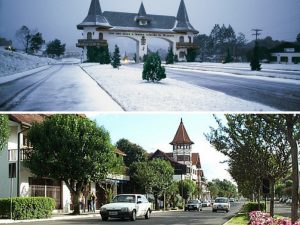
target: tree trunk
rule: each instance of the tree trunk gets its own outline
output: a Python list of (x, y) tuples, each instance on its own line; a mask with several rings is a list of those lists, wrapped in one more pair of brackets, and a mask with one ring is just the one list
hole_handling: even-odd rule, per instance
[(298, 202), (299, 198), (298, 194), (299, 184), (298, 159), (298, 150), (296, 141), (293, 141), (293, 144), (291, 145), (292, 157), (292, 178), (293, 182), (292, 187), (292, 202), (291, 215), (292, 223), (295, 223), (298, 219), (298, 207), (299, 203)]
[(274, 215), (274, 205), (275, 189), (275, 181), (272, 179), (270, 179), (270, 198), (271, 196), (270, 205), (270, 216), (273, 217)]
[(76, 215), (80, 215), (80, 208), (79, 199), (80, 193), (81, 192), (77, 191), (72, 193), (73, 195), (73, 212), (72, 214)]
[(159, 198), (155, 195), (154, 194), (155, 204), (155, 210), (159, 210), (158, 199)]
[(261, 211), (261, 207), (259, 206), (261, 206), (260, 201), (261, 196), (260, 193), (260, 188), (258, 188), (257, 198), (258, 206), (258, 211)]

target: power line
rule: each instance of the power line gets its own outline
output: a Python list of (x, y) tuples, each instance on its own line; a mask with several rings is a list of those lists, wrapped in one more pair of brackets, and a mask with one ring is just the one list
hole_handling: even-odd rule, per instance
[(260, 29), (254, 29), (250, 30), (255, 32), (255, 34), (251, 34), (255, 36), (256, 36), (256, 40), (257, 40), (259, 35), (261, 35), (260, 31), (263, 31)]

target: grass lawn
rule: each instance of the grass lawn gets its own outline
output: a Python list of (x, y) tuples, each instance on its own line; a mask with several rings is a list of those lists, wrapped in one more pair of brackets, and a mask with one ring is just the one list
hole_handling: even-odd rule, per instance
[(227, 224), (230, 225), (237, 225), (235, 224), (242, 225), (247, 225), (247, 224), (249, 221), (249, 219), (246, 213), (240, 213), (238, 214), (231, 219)]

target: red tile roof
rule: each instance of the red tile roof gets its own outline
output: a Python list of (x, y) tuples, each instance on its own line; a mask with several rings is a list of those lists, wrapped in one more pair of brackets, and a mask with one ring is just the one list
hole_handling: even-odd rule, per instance
[(22, 123), (33, 124), (35, 122), (40, 123), (47, 117), (51, 115), (49, 114), (10, 114), (9, 116), (10, 120), (14, 121), (15, 122)]
[(170, 144), (172, 145), (185, 144), (193, 144), (195, 143), (191, 141), (188, 135), (182, 120), (181, 118), (181, 121), (177, 131), (173, 140)]
[(198, 153), (192, 153), (192, 165), (196, 165), (198, 167), (196, 168), (201, 168), (200, 154)]

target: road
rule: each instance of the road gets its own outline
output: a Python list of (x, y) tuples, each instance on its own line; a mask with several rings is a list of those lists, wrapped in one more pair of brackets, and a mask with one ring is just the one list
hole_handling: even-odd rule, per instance
[(191, 84), (225, 93), (226, 94), (246, 100), (257, 102), (277, 109), (283, 111), (300, 111), (300, 82), (291, 80), (277, 79), (264, 77), (263, 79), (258, 77), (251, 77), (239, 75), (222, 75), (214, 72), (196, 71), (195, 72), (176, 69), (166, 69), (168, 77), (186, 82)]
[(0, 84), (0, 111), (82, 111), (124, 111), (104, 90), (99, 87), (97, 83), (86, 74), (78, 65), (64, 64), (60, 64), (58, 65), (54, 65), (47, 69), (40, 72), (34, 73), (12, 81)]
[(106, 222), (101, 221), (100, 216), (95, 217), (91, 218), (85, 218), (70, 220), (72, 219), (66, 220), (60, 220), (44, 222), (39, 222), (31, 223), (29, 224), (54, 225), (65, 225), (78, 224), (82, 225), (89, 224), (108, 224), (112, 225), (117, 224), (127, 225), (125, 224), (146, 225), (200, 225), (198, 224), (205, 225), (221, 225), (228, 221), (230, 217), (236, 213), (240, 208), (242, 204), (240, 203), (232, 203), (231, 207), (231, 211), (228, 213), (222, 212), (212, 213), (211, 208), (209, 207), (203, 208), (203, 212), (188, 212), (178, 211), (162, 212), (158, 212), (152, 213), (151, 217), (148, 221), (143, 218), (139, 218), (134, 222), (129, 221), (127, 220), (123, 221), (118, 219), (113, 219)]

